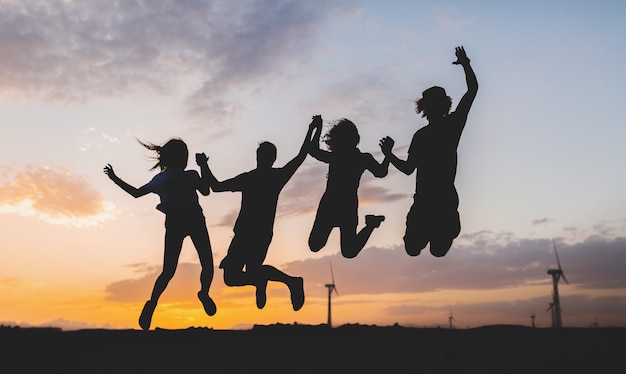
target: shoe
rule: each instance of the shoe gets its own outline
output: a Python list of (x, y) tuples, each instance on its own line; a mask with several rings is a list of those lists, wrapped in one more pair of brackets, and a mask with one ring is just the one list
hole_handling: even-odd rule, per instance
[(207, 315), (212, 316), (216, 314), (216, 305), (213, 300), (208, 294), (201, 291), (199, 292), (198, 293), (198, 297), (202, 304), (205, 311)]
[(140, 327), (144, 330), (149, 330), (151, 324), (151, 320), (155, 309), (157, 305), (156, 301), (148, 300), (145, 304), (139, 318), (139, 323)]
[(304, 290), (303, 285), (303, 277), (297, 277), (294, 285), (289, 287), (291, 295), (291, 301), (294, 311), (300, 310), (304, 304), (305, 298)]
[(365, 218), (366, 226), (374, 226), (375, 228), (379, 227), (381, 223), (385, 220), (385, 216), (381, 215), (366, 215)]
[(255, 292), (256, 300), (256, 305), (258, 309), (263, 309), (266, 304), (267, 294), (266, 296), (267, 280), (256, 286), (256, 294)]

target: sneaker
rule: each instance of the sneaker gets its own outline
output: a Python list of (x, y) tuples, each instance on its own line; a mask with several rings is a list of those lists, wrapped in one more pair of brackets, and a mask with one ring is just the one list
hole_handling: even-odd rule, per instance
[(303, 278), (298, 276), (295, 280), (293, 285), (289, 287), (291, 295), (291, 301), (294, 311), (297, 311), (301, 309), (304, 303), (305, 299), (303, 284)]
[(266, 304), (267, 294), (266, 296), (267, 280), (256, 286), (256, 294), (255, 292), (256, 300), (256, 305), (258, 309), (263, 309)]
[(139, 319), (139, 323), (140, 327), (144, 330), (149, 330), (151, 322), (152, 317), (157, 304), (155, 301), (149, 300), (145, 303)]
[(375, 228), (379, 227), (381, 223), (385, 220), (385, 216), (381, 215), (367, 215), (366, 214), (365, 219), (366, 226), (374, 226)]
[(199, 292), (198, 293), (198, 297), (202, 304), (205, 311), (207, 315), (212, 316), (216, 314), (216, 305), (213, 300), (208, 294), (201, 291)]

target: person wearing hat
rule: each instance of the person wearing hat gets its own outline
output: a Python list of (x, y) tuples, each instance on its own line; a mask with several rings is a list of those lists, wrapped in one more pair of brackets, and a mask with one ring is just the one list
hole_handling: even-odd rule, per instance
[(459, 198), (454, 184), (457, 166), (457, 149), (461, 134), (465, 126), (470, 108), (477, 94), (478, 83), (463, 46), (455, 48), (456, 61), (452, 64), (463, 66), (468, 90), (461, 99), (455, 111), (450, 112), (452, 100), (442, 87), (434, 86), (424, 91), (421, 98), (415, 101), (415, 110), (428, 120), (428, 124), (420, 129), (414, 134), (408, 152), (408, 160), (402, 160), (393, 154), (394, 140), (388, 136), (381, 139), (380, 146), (383, 153), (397, 169), (408, 176), (417, 170), (414, 202), (407, 215), (404, 240), (406, 253), (416, 257), (430, 242), (430, 253), (437, 257), (443, 257), (448, 253), (453, 241), (460, 234), (460, 220), (458, 210)]

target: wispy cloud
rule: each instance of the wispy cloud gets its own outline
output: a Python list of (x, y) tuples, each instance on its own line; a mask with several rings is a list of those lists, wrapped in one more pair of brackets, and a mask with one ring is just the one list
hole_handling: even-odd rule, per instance
[(87, 226), (94, 225), (109, 218), (114, 208), (111, 203), (104, 201), (100, 193), (83, 177), (62, 169), (53, 169), (49, 167), (29, 167), (25, 170), (15, 172), (6, 168), (2, 169), (2, 182), (0, 186), (0, 213), (10, 213), (36, 217), (50, 223), (68, 224), (76, 226)]
[(193, 0), (181, 2), (158, 0), (148, 2), (132, 1), (115, 2), (92, 0), (88, 1), (5, 1), (0, 4), (0, 48), (3, 58), (0, 62), (0, 83), (5, 94), (54, 100), (86, 100), (94, 96), (116, 97), (139, 91), (165, 95), (176, 94), (185, 98), (189, 113), (223, 115), (239, 109), (243, 105), (238, 98), (246, 92), (256, 89), (260, 78), (273, 77), (289, 65), (298, 66), (312, 53), (316, 32), (330, 7), (338, 6), (325, 1), (316, 2), (249, 0), (242, 2)]

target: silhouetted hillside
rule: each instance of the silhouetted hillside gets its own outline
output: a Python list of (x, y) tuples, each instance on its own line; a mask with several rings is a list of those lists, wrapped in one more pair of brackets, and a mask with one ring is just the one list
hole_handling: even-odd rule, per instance
[(515, 373), (598, 372), (621, 367), (622, 343), (626, 337), (626, 328), (587, 328), (539, 329), (520, 326), (488, 326), (471, 329), (416, 328), (345, 325), (330, 329), (323, 325), (271, 325), (257, 326), (250, 330), (216, 330), (205, 328), (191, 328), (183, 330), (87, 330), (67, 331), (51, 328), (0, 328), (3, 365), (15, 372), (31, 372), (48, 371), (92, 373), (168, 372), (203, 371), (209, 373), (300, 373), (359, 372), (468, 373)]

